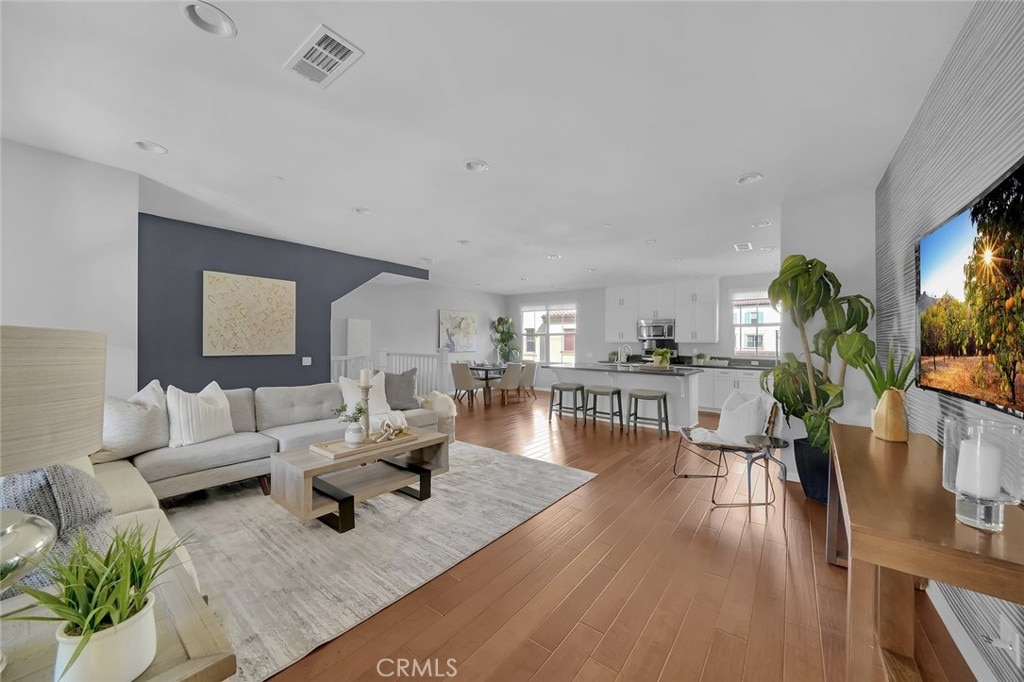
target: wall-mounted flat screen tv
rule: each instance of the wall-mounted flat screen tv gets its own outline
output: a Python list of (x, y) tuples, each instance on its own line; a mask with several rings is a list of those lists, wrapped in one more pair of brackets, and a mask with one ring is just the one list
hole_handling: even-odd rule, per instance
[(1024, 165), (1019, 166), (979, 199), (922, 239), (918, 248), (919, 386), (978, 402), (1024, 418), (1024, 254)]

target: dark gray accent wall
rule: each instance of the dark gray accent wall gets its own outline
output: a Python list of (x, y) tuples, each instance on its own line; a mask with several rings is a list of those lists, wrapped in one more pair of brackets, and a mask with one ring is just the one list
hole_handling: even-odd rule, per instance
[[(920, 238), (944, 222), (994, 184), (1024, 156), (1024, 2), (979, 2), (971, 13), (876, 190), (877, 334), (880, 349), (893, 342), (905, 348), (917, 348), (916, 275), (915, 248)], [(988, 645), (983, 638), (998, 632), (998, 613), (1004, 613), (1024, 631), (1024, 607), (943, 585), (942, 591), (980, 653), (1000, 680), (1020, 680), (1020, 671), (1014, 667), (1008, 655)], [(965, 401), (913, 388), (906, 395), (910, 428), (941, 441), (942, 423), (946, 416), (959, 415), (1011, 420), (1015, 417)]]
[[(139, 213), (138, 310), (138, 380), (140, 388), (156, 377), (164, 387), (171, 384), (188, 391), (197, 391), (214, 379), (224, 388), (301, 385), (330, 381), (330, 327), (332, 302), (383, 272), (427, 279), (427, 270), (298, 244)], [(296, 281), (296, 354), (292, 356), (202, 357), (202, 272), (206, 270)], [(302, 356), (312, 356), (313, 364), (307, 367), (301, 365)]]

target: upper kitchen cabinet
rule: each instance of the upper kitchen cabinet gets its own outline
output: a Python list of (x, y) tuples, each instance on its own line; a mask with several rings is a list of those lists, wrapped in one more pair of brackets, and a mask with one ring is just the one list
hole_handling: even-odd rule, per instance
[(719, 338), (719, 323), (718, 280), (712, 278), (681, 281), (676, 285), (675, 296), (676, 341), (681, 344), (690, 343), (717, 343)]
[(605, 337), (607, 342), (622, 343), (637, 342), (636, 325), (638, 318), (638, 286), (621, 286), (619, 287), (610, 287), (605, 290), (606, 299), (605, 318)]
[(675, 288), (672, 283), (660, 283), (662, 284), (645, 285), (638, 287), (638, 319), (643, 320), (666, 318), (671, 318), (675, 313)]

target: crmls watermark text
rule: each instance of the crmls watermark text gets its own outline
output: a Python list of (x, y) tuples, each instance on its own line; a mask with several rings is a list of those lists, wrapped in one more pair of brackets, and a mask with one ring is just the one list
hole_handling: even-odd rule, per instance
[(383, 658), (378, 661), (376, 668), (378, 675), (385, 678), (439, 678), (456, 677), (458, 673), (455, 659), (450, 658), (443, 661), (439, 659), (428, 659), (424, 660), (399, 658), (395, 659), (389, 658)]

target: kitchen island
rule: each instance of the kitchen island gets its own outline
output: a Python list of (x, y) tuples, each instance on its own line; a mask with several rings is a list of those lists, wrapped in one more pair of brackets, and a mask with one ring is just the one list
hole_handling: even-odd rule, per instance
[[(624, 412), (628, 407), (628, 394), (631, 389), (665, 390), (667, 394), (670, 427), (674, 429), (683, 426), (696, 426), (698, 418), (698, 376), (704, 371), (699, 367), (676, 365), (663, 369), (654, 369), (650, 363), (582, 363), (568, 364), (550, 363), (541, 366), (555, 373), (559, 381), (579, 383), (585, 386), (598, 385), (609, 385), (621, 388)], [(657, 407), (649, 401), (640, 401), (640, 417), (657, 417)], [(599, 409), (607, 409), (605, 403), (601, 402)]]

